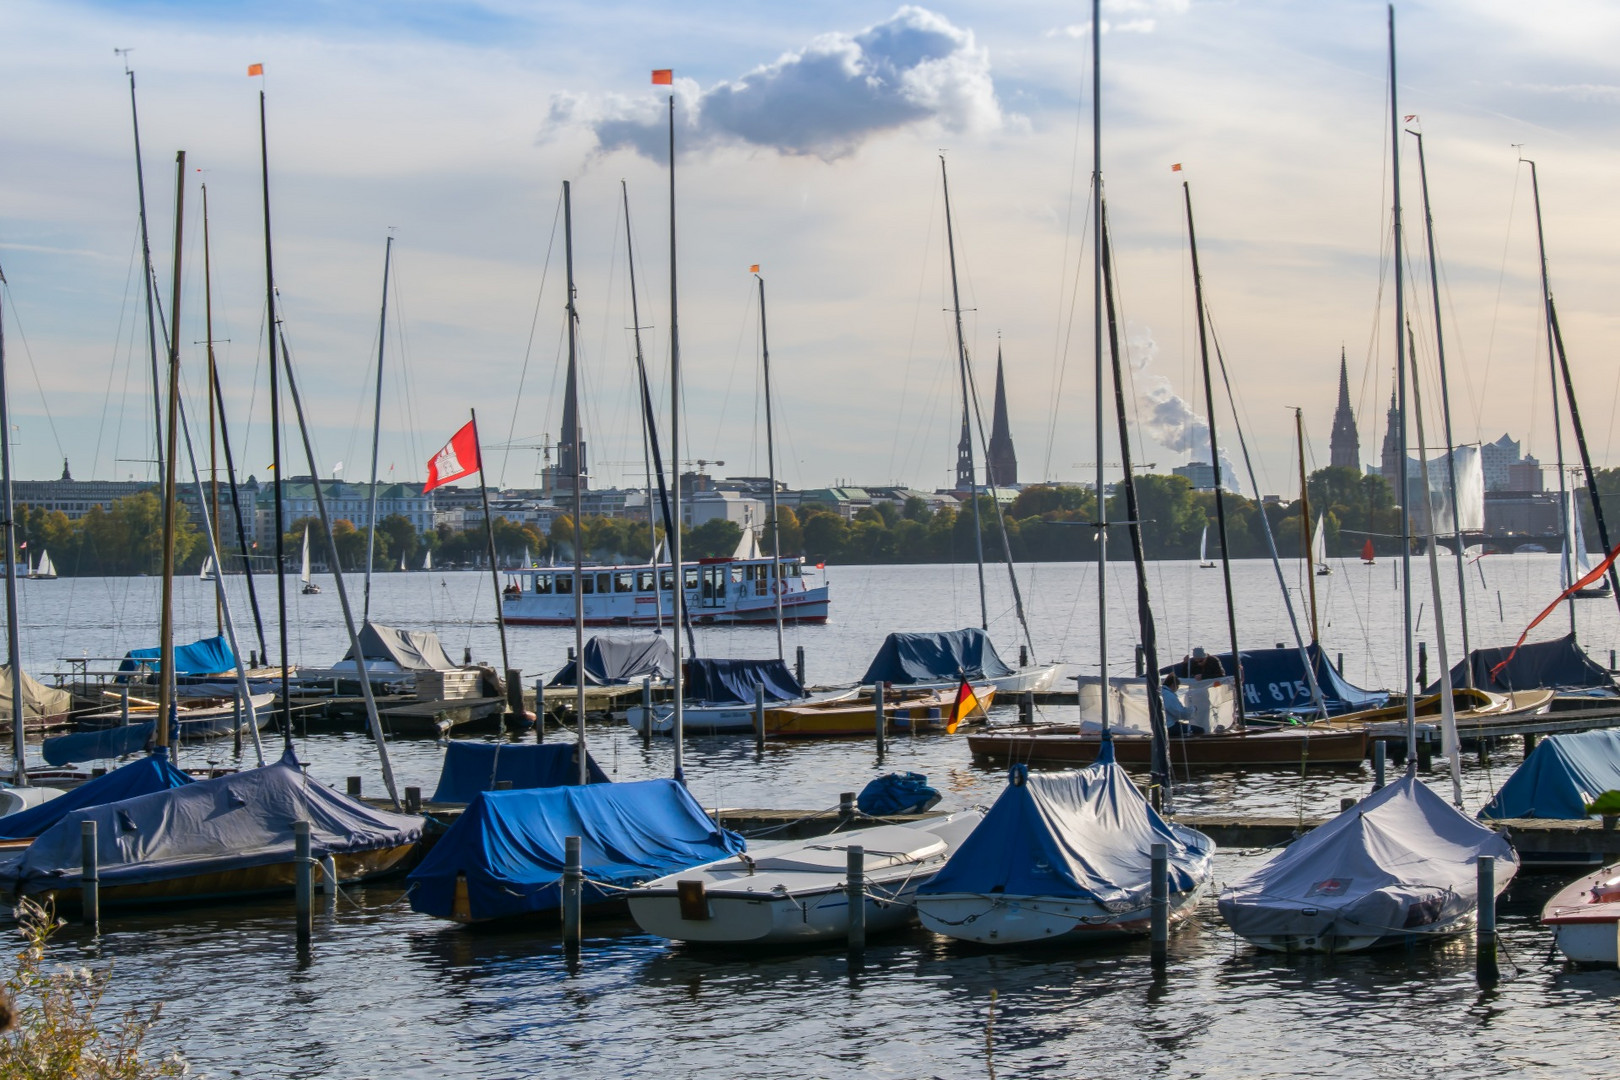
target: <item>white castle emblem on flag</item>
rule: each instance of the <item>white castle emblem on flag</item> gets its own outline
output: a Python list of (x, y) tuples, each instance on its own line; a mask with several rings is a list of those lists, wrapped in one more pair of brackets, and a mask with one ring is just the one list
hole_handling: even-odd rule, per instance
[(434, 467), (436, 476), (441, 478), (451, 476), (462, 471), (462, 466), (457, 456), (452, 442), (444, 447), (434, 459)]

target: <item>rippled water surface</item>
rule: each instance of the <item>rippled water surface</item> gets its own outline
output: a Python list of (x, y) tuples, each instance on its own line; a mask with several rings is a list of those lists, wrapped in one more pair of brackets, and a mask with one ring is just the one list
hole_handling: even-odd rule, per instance
[[(1536, 918), (1560, 878), (1523, 876), (1504, 902), (1502, 981), (1480, 988), (1468, 943), (1331, 960), (1291, 961), (1259, 954), (1233, 939), (1209, 902), (1173, 943), (1169, 970), (1156, 978), (1143, 946), (1009, 953), (964, 950), (919, 931), (876, 940), (856, 966), (840, 952), (713, 954), (677, 948), (621, 922), (591, 925), (578, 968), (570, 968), (550, 926), (471, 932), (411, 913), (396, 884), (356, 890), (318, 919), (312, 952), (300, 958), (293, 939), (291, 901), (108, 916), (99, 940), (68, 927), (54, 952), (60, 961), (114, 963), (113, 1006), (159, 998), (167, 1003), (155, 1043), (179, 1046), (207, 1076), (286, 1077), (1135, 1077), (1591, 1076), (1620, 1044), (1614, 1025), (1620, 973), (1568, 970), (1548, 957), (1550, 942)], [(750, 740), (692, 739), (686, 756), (691, 789), (704, 805), (824, 809), (883, 771), (924, 771), (952, 807), (991, 802), (1002, 787), (1002, 773), (973, 766), (959, 738), (898, 738), (880, 763), (869, 740), (771, 745), (757, 758)], [(972, 567), (835, 568), (833, 622), (788, 631), (787, 650), (803, 644), (812, 682), (853, 680), (888, 630), (954, 627), (978, 622)], [(35, 672), (59, 670), (62, 656), (108, 656), (155, 641), (155, 580), (68, 580), (24, 583), (25, 664)], [(1390, 565), (1346, 565), (1321, 585), (1322, 639), (1355, 683), (1400, 684), (1400, 596)], [(499, 658), (485, 575), (389, 574), (377, 579), (372, 607), (383, 622), (439, 630), (451, 652)], [(1318, 815), (1369, 789), (1364, 771), (1316, 774), (1218, 773), (1182, 778), (1183, 808)], [(1096, 670), (1095, 570), (1078, 566), (1039, 566), (1023, 580), (1037, 655)], [(1469, 572), (1474, 644), (1508, 643), (1557, 590), (1555, 557), (1492, 557)], [(1161, 635), (1170, 658), (1225, 637), (1218, 574), (1179, 563), (1151, 567)], [(1272, 568), (1252, 562), (1236, 567), (1244, 642), (1269, 645), (1291, 635)], [(343, 625), (331, 586), (319, 597), (293, 597), (292, 657), (319, 666), (342, 655)], [(362, 774), (368, 793), (380, 790), (374, 747), (356, 733), (302, 737), (298, 753), (328, 783)], [(644, 748), (620, 726), (592, 725), (591, 751), (617, 781), (670, 774), (668, 741)], [(556, 667), (572, 632), (527, 628), (511, 631), (512, 664), (532, 674)], [(1135, 613), (1128, 573), (1110, 579), (1110, 669), (1130, 670)], [(432, 789), (443, 750), (428, 740), (389, 745), (400, 783)], [(699, 648), (710, 655), (769, 655), (776, 646), (771, 630), (700, 630)], [(1581, 639), (1603, 660), (1620, 627), (1613, 603), (1587, 602), (1579, 611)], [(1468, 757), (1467, 808), (1476, 810), (1517, 762), (1511, 749), (1487, 767)], [(992, 634), (1009, 657), (1019, 642), (1004, 577), (991, 569)], [(181, 636), (212, 633), (212, 606), (196, 582), (180, 582)], [(1236, 881), (1269, 855), (1225, 850), (1216, 857), (1217, 880)], [(1561, 612), (1536, 637), (1568, 631)], [(1419, 630), (1435, 649), (1431, 604)], [(210, 746), (187, 757), (229, 757), (228, 749)], [(1414, 593), (1429, 596), (1419, 563)]]

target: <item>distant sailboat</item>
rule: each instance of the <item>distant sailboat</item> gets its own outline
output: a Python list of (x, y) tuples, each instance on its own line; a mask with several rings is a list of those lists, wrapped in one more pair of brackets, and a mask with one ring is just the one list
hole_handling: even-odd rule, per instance
[(211, 555), (205, 557), (199, 573), (199, 580), (211, 580), (215, 574), (215, 568), (214, 561)]
[(300, 578), (302, 582), (302, 593), (306, 595), (320, 594), (321, 588), (311, 580), (311, 567), (308, 529), (306, 525), (303, 538)]
[(406, 572), (407, 569), (403, 552), (401, 552), (398, 568), (399, 572)]
[(1199, 566), (1202, 568), (1216, 568), (1218, 564), (1208, 558), (1207, 553), (1207, 549), (1208, 525), (1206, 524), (1203, 529), (1200, 540), (1199, 555)]
[(1361, 555), (1364, 564), (1371, 565), (1375, 562), (1375, 555), (1373, 545), (1370, 537), (1364, 543)]
[(425, 571), (430, 571), (432, 568), (432, 564), (431, 549), (428, 549), (425, 554), (422, 570)]
[(47, 550), (42, 550), (38, 565), (30, 570), (28, 574), (29, 578), (39, 580), (54, 580), (58, 576), (54, 566), (51, 561)]
[(1324, 522), (1324, 515), (1318, 514), (1312, 545), (1312, 561), (1315, 567), (1315, 573), (1319, 576), (1324, 576), (1332, 574), (1332, 569), (1327, 561)]
[[(1561, 568), (1561, 587), (1567, 590), (1574, 582), (1587, 576), (1591, 572), (1592, 562), (1586, 546), (1580, 513), (1574, 491), (1565, 492), (1564, 505), (1565, 526)], [(1612, 595), (1610, 583), (1605, 578), (1598, 585), (1577, 590), (1573, 596), (1578, 599), (1593, 598), (1606, 598)]]

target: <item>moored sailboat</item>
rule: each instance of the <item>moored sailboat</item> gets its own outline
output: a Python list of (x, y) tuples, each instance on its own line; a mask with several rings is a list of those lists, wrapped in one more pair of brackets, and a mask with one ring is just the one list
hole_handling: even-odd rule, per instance
[(312, 595), (321, 593), (320, 586), (311, 580), (311, 567), (308, 526), (306, 525), (303, 536), (300, 577), (302, 584), (301, 592), (305, 595)]

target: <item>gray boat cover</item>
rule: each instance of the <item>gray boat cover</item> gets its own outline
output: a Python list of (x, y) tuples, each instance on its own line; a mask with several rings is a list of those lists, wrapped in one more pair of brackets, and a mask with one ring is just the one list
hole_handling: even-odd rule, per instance
[(1478, 815), (1481, 819), (1524, 818), (1581, 819), (1589, 816), (1585, 807), (1607, 791), (1620, 789), (1620, 733), (1610, 729), (1545, 736)]
[(1507, 839), (1465, 817), (1412, 775), (1406, 775), (1304, 836), (1250, 876), (1222, 891), (1218, 904), (1222, 916), (1237, 934), (1246, 937), (1297, 936), (1379, 937), (1424, 932), (1427, 927), (1445, 925), (1474, 909), (1477, 902), (1477, 860), (1480, 855), (1495, 856), (1497, 889), (1504, 888), (1517, 871), (1519, 861)]
[[(69, 691), (47, 687), (23, 672), (22, 680), (25, 721), (33, 721), (45, 718), (62, 716), (70, 711), (72, 700)], [(0, 665), (0, 722), (10, 722), (13, 717), (13, 686), (10, 664)]]
[[(367, 621), (357, 634), (365, 662), (392, 663), (404, 671), (456, 670), (458, 666), (446, 653), (437, 635), (428, 631), (407, 631)], [(343, 655), (342, 661), (353, 661), (353, 647)]]
[[(1616, 690), (1615, 680), (1607, 671), (1591, 659), (1578, 645), (1572, 633), (1555, 640), (1525, 644), (1517, 647), (1496, 647), (1473, 650), (1468, 657), (1454, 665), (1450, 673), (1453, 686), (1464, 686), (1468, 675), (1472, 675), (1471, 685), (1483, 690), (1502, 693), (1540, 688)], [(1426, 694), (1438, 692), (1440, 685), (1438, 680), (1422, 692)]]
[[(599, 635), (587, 640), (583, 649), (586, 685), (623, 685), (647, 676), (659, 680), (672, 678), (674, 668), (673, 650), (669, 639), (658, 633), (649, 632), (617, 635)], [(575, 661), (569, 660), (547, 685), (554, 686), (575, 686)]]
[(422, 819), (374, 809), (306, 776), (290, 752), (276, 764), (73, 811), (42, 833), (16, 858), (0, 864), (0, 885), (17, 895), (78, 885), (82, 867), (81, 822), (93, 819), (98, 824), (98, 860), (102, 886), (131, 885), (288, 862), (294, 858), (293, 822), (311, 821), (311, 846), (314, 857), (385, 849), (415, 842), (422, 834)]

